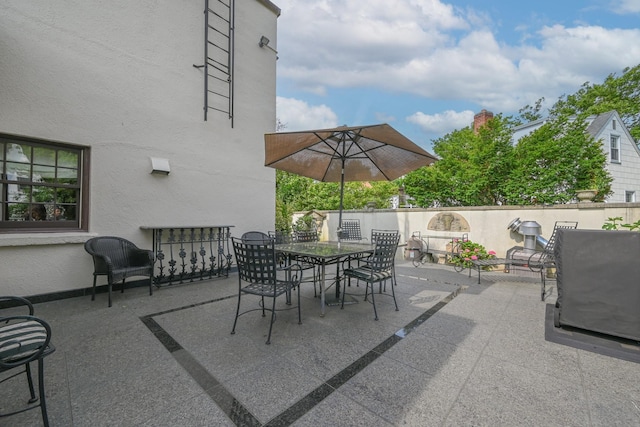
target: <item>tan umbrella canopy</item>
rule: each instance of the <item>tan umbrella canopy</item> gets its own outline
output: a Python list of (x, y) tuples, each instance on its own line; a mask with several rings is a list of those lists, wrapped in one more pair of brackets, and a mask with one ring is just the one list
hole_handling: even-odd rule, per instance
[(265, 165), (274, 168), (308, 177), (325, 182), (341, 182), (339, 224), (342, 225), (342, 206), (344, 186), (344, 181), (375, 181), (394, 180), (409, 172), (432, 163), (438, 160), (386, 123), (363, 126), (344, 126), (331, 129), (270, 133), (265, 135)]

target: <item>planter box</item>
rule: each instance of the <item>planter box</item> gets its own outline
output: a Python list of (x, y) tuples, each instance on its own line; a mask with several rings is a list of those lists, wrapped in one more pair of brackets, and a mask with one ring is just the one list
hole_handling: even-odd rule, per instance
[(605, 334), (640, 341), (640, 233), (627, 231), (583, 230), (565, 230), (559, 229), (555, 249), (558, 297), (556, 304), (555, 320), (556, 326), (570, 326)]

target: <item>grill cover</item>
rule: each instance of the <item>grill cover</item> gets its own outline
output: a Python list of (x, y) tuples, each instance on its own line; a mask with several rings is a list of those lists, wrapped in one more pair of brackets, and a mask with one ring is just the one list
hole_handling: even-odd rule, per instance
[(629, 339), (640, 340), (640, 233), (631, 231), (586, 230), (558, 229), (555, 249), (558, 297), (556, 308), (556, 324), (569, 326)]

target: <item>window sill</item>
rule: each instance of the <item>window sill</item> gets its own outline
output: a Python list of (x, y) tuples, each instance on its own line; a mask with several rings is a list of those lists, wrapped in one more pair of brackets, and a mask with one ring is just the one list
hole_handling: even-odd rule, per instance
[(79, 232), (68, 232), (64, 233), (28, 233), (0, 235), (0, 247), (30, 246), (47, 245), (72, 244), (83, 244), (91, 238), (97, 236), (97, 233)]

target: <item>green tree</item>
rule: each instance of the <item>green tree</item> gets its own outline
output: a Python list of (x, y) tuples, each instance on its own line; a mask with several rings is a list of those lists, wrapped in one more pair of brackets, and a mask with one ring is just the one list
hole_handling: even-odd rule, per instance
[(542, 109), (542, 105), (546, 99), (543, 97), (537, 100), (534, 106), (527, 105), (519, 110), (519, 114), (521, 119), (525, 122), (530, 122), (538, 120), (543, 118)]
[[(276, 175), (276, 229), (286, 231), (290, 230), (293, 213), (298, 211), (321, 210), (338, 210), (340, 205), (340, 184), (332, 182), (319, 182), (312, 179), (291, 173), (277, 170)], [(343, 210), (362, 209), (369, 203), (373, 203), (379, 208), (389, 207), (389, 198), (398, 193), (399, 181), (380, 181), (378, 182), (346, 182), (344, 190)]]
[(606, 160), (601, 143), (586, 132), (585, 121), (569, 120), (549, 122), (530, 134), (522, 138), (515, 147), (513, 168), (505, 185), (505, 203), (513, 205), (551, 204), (570, 202), (576, 198), (576, 190), (590, 188), (598, 189), (597, 201), (602, 201), (611, 191), (611, 178), (605, 168)]
[(613, 110), (617, 111), (625, 125), (635, 139), (640, 138), (640, 64), (633, 67), (625, 68), (621, 75), (611, 74), (600, 84), (592, 84), (585, 82), (579, 90), (574, 94), (562, 96), (550, 110), (550, 118), (554, 119), (566, 117), (575, 117), (584, 118), (590, 115), (599, 114)]
[(422, 206), (475, 206), (500, 204), (504, 202), (503, 186), (512, 166), (513, 147), (511, 143), (511, 130), (514, 124), (511, 118), (497, 115), (476, 133), (469, 127), (455, 131), (434, 141), (433, 150), (441, 159), (433, 165), (407, 174), (404, 181), (407, 192)]

